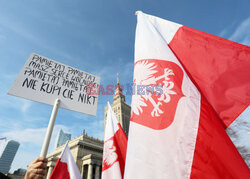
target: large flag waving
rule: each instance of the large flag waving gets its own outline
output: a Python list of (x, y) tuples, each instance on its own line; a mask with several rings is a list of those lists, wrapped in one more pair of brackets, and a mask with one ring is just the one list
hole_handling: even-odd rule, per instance
[(78, 168), (76, 164), (68, 146), (68, 143), (66, 143), (63, 152), (61, 153), (61, 157), (58, 160), (53, 171), (50, 177), (50, 179), (80, 179), (82, 178)]
[(104, 141), (103, 161), (102, 168), (102, 179), (122, 179), (124, 174), (125, 161), (126, 157), (127, 141), (127, 137), (118, 121), (116, 116), (111, 107), (109, 103), (108, 104), (107, 119), (106, 123)]
[(137, 87), (137, 93), (132, 98), (132, 109), (125, 172), (125, 179), (136, 178), (170, 178), (174, 179), (199, 178), (209, 179), (219, 178), (250, 178), (249, 169), (226, 133), (225, 129), (250, 103), (250, 84), (248, 79), (250, 75), (250, 48), (230, 41), (146, 14), (138, 11), (137, 16), (138, 20), (136, 32), (135, 49), (134, 83)]

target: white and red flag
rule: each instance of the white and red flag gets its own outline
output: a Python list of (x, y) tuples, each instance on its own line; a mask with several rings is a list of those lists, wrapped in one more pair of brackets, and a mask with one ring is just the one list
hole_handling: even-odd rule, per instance
[(191, 178), (204, 179), (239, 178), (244, 179), (250, 178), (249, 169), (226, 133), (225, 130), (250, 103), (250, 84), (249, 80), (250, 72), (250, 48), (246, 46), (165, 20), (137, 11), (137, 24), (135, 46), (134, 82), (136, 86), (136, 93), (132, 98), (132, 108), (125, 171), (125, 179), (135, 178), (140, 179), (162, 178), (183, 179)]
[(61, 156), (58, 160), (54, 168), (50, 177), (50, 179), (80, 179), (82, 178), (78, 168), (76, 164), (68, 146), (68, 143), (66, 143), (64, 149), (61, 154)]
[(107, 119), (106, 123), (104, 141), (103, 159), (102, 170), (102, 179), (122, 179), (124, 174), (125, 161), (126, 157), (127, 143), (127, 137), (117, 119), (116, 115), (112, 109), (109, 103), (108, 104)]

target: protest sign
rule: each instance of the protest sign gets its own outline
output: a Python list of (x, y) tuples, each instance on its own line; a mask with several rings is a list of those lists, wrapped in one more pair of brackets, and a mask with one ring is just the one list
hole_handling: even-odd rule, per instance
[(39, 102), (51, 105), (54, 105), (55, 99), (60, 99), (60, 107), (71, 110), (92, 115), (96, 115), (97, 106), (98, 98), (98, 93), (91, 93), (92, 90), (97, 91), (99, 87), (100, 83), (100, 77), (96, 76), (69, 66), (63, 64), (42, 56), (34, 53), (32, 53), (26, 62), (8, 93), (8, 94)]

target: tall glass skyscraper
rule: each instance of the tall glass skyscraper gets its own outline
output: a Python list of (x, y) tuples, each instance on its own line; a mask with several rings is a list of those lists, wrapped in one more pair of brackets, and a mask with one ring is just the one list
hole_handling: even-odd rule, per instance
[(64, 133), (62, 129), (61, 129), (57, 136), (55, 146), (56, 149), (59, 145), (60, 146), (66, 143), (68, 141), (66, 140), (71, 140), (71, 134), (65, 133)]
[(1, 141), (1, 145), (0, 162), (0, 172), (6, 174), (8, 173), (11, 167), (11, 165), (13, 161), (20, 144), (16, 141), (12, 140), (4, 140), (6, 141)]

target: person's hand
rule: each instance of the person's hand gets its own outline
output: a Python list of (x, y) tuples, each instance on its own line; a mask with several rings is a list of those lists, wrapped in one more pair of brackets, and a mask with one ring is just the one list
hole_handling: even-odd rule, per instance
[(44, 157), (39, 157), (37, 158), (36, 158), (33, 162), (28, 165), (28, 167), (25, 177), (25, 179), (44, 179), (46, 174), (47, 159)]

